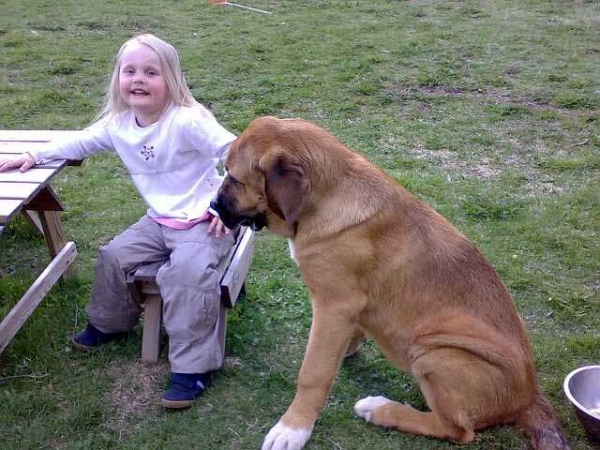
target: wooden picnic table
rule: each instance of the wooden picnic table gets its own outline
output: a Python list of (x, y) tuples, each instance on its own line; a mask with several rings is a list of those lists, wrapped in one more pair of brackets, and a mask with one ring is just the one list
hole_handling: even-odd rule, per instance
[[(67, 165), (76, 165), (80, 162), (61, 159), (35, 166), (25, 173), (21, 173), (18, 169), (0, 173), (0, 246), (3, 246), (1, 234), (4, 228), (18, 213), (22, 213), (33, 227), (43, 234), (52, 260), (18, 302), (0, 323), (0, 353), (1, 353), (54, 284), (63, 276), (68, 277), (72, 275), (71, 265), (77, 253), (75, 243), (65, 240), (60, 215), (64, 208), (58, 196), (50, 185), (51, 180)], [(47, 142), (75, 133), (75, 131), (49, 130), (0, 130), (0, 158), (17, 155), (43, 145)]]

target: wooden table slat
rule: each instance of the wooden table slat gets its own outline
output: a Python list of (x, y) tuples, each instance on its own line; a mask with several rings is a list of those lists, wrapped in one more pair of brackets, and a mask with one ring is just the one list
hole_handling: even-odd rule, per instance
[(7, 199), (26, 199), (33, 195), (38, 187), (39, 189), (39, 184), (35, 183), (19, 182), (10, 183), (12, 182), (0, 182), (0, 198)]
[(80, 163), (76, 165), (78, 165), (82, 162), (78, 161), (73, 161), (61, 159), (56, 159), (58, 160), (51, 160), (46, 163), (42, 165), (38, 165), (34, 166), (34, 169), (53, 168), (58, 168), (68, 164), (72, 162), (75, 163)]
[(0, 182), (33, 182), (42, 184), (51, 178), (54, 174), (58, 172), (57, 168), (66, 165), (67, 161), (65, 160), (55, 160), (60, 162), (58, 166), (50, 167), (45, 165), (41, 166), (37, 166), (23, 173), (17, 170), (13, 170), (0, 173)]
[(0, 225), (6, 225), (10, 219), (21, 207), (23, 203), (23, 200), (13, 199), (0, 199)]

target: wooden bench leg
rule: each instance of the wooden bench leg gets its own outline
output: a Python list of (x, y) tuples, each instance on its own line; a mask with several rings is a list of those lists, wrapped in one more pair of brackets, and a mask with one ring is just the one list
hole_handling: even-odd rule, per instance
[(155, 363), (158, 361), (160, 353), (160, 345), (162, 318), (162, 299), (160, 295), (152, 294), (146, 297), (144, 312), (144, 322), (142, 344), (142, 360)]
[[(65, 244), (65, 240), (60, 219), (60, 212), (56, 211), (39, 211), (39, 218), (44, 232), (44, 236), (52, 258), (54, 258), (63, 247)], [(64, 279), (71, 279), (75, 276), (74, 267), (69, 267), (63, 276)]]
[(225, 357), (225, 344), (227, 324), (227, 312), (228, 308), (221, 303), (220, 308), (219, 315), (217, 323), (219, 344), (222, 352), (223, 362)]

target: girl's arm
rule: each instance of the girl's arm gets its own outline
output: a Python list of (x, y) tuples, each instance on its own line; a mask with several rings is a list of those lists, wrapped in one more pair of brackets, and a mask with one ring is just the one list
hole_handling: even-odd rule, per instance
[(112, 147), (110, 139), (107, 132), (107, 127), (103, 124), (98, 123), (77, 133), (73, 136), (50, 142), (40, 149), (30, 152), (36, 163), (41, 164), (48, 160), (57, 159), (72, 159), (77, 160), (86, 158), (103, 150), (111, 149)]
[(83, 159), (102, 150), (111, 148), (110, 141), (108, 138), (105, 127), (93, 126), (77, 133), (75, 137), (71, 137), (49, 142), (39, 149), (30, 151), (9, 159), (0, 158), (0, 172), (18, 168), (21, 172), (25, 172), (36, 164), (44, 164), (47, 160), (60, 159)]
[(209, 116), (194, 108), (190, 108), (188, 112), (190, 114), (188, 123), (184, 134), (191, 145), (209, 158), (215, 158), (224, 159), (231, 144), (236, 138), (236, 136), (223, 127), (212, 115)]

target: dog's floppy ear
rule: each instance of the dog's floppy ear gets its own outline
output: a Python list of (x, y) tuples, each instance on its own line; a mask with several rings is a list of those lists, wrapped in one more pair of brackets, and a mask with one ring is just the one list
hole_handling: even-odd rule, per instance
[(265, 174), (266, 185), (265, 190), (270, 209), (285, 221), (286, 227), (291, 234), (295, 234), (297, 223), (304, 207), (309, 193), (309, 181), (306, 175), (305, 170), (298, 159), (292, 155), (284, 152), (273, 152), (264, 156), (259, 162), (259, 166)]

